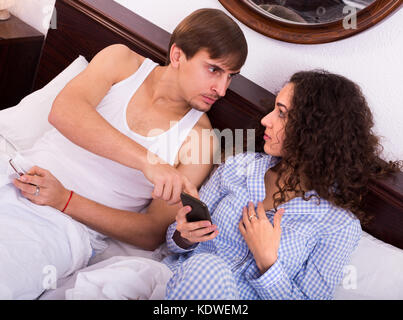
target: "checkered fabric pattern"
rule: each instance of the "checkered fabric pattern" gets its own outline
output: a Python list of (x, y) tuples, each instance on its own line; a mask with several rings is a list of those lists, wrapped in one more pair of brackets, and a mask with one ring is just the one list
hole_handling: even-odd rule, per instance
[[(173, 254), (162, 260), (174, 273), (167, 286), (166, 299), (331, 299), (337, 286), (342, 279), (344, 266), (348, 263), (351, 254), (357, 245), (361, 235), (361, 227), (358, 219), (351, 213), (335, 206), (326, 200), (313, 197), (308, 201), (299, 196), (279, 206), (285, 210), (281, 223), (282, 232), (277, 260), (264, 274), (260, 274), (252, 254), (238, 229), (238, 224), (242, 216), (242, 209), (251, 201), (257, 206), (258, 202), (263, 201), (265, 197), (264, 175), (267, 170), (275, 165), (280, 159), (266, 154), (254, 153), (245, 153), (232, 158), (220, 166), (208, 182), (200, 189), (200, 198), (209, 207), (213, 223), (218, 226), (219, 234), (215, 239), (197, 244), (186, 250), (178, 247), (172, 238), (177, 223), (172, 224), (167, 231), (167, 247)], [(269, 210), (266, 214), (272, 224), (274, 212)], [(317, 195), (315, 191), (309, 191), (306, 196)]]

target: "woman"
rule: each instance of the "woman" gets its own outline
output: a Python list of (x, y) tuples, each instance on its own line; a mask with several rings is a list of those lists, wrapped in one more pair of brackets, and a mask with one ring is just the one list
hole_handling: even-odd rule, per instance
[(398, 163), (382, 164), (378, 159), (379, 149), (378, 138), (372, 134), (373, 119), (369, 108), (358, 86), (346, 78), (323, 71), (297, 72), (277, 96), (274, 110), (260, 121), (265, 128), (263, 153), (237, 155), (219, 167), (207, 184), (200, 191), (200, 197), (209, 207), (213, 224), (207, 221), (188, 223), (185, 218), (191, 207), (186, 206), (178, 211), (175, 223), (170, 226), (167, 233), (168, 248), (177, 255), (168, 256), (164, 261), (174, 273), (167, 286), (167, 299), (331, 299), (337, 286), (342, 279), (343, 269), (359, 241), (361, 232), (360, 220), (365, 224), (366, 218), (360, 210), (361, 201), (370, 177), (376, 177), (397, 169)]

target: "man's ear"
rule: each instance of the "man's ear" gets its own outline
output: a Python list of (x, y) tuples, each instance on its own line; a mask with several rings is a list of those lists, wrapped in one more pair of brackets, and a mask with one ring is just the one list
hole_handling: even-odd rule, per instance
[(170, 59), (172, 67), (177, 68), (179, 67), (181, 58), (184, 54), (184, 53), (175, 43), (173, 44), (172, 45), (170, 51)]

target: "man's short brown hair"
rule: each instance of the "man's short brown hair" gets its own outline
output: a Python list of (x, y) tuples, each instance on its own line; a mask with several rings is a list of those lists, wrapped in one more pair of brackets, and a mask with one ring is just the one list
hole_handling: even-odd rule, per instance
[(206, 8), (197, 10), (181, 21), (172, 34), (169, 46), (167, 60), (167, 65), (170, 64), (170, 52), (171, 46), (175, 43), (185, 54), (187, 59), (191, 59), (199, 50), (206, 49), (210, 55), (210, 59), (225, 59), (228, 68), (232, 70), (239, 70), (245, 62), (248, 51), (246, 39), (242, 31), (236, 22), (222, 11), (217, 9)]

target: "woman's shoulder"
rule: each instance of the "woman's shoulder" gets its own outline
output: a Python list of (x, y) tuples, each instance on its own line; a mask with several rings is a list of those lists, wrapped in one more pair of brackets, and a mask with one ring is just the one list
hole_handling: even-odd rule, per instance
[(225, 162), (220, 165), (224, 167), (224, 169), (229, 170), (236, 168), (244, 168), (258, 161), (266, 160), (271, 161), (269, 160), (273, 157), (271, 156), (263, 153), (251, 152), (244, 152), (246, 153), (241, 153), (234, 156), (229, 157)]
[(358, 235), (361, 234), (361, 224), (359, 219), (350, 211), (341, 207), (335, 205), (324, 199), (320, 199), (327, 209), (325, 214), (323, 215), (321, 233), (329, 235), (347, 231), (347, 229), (354, 233)]

